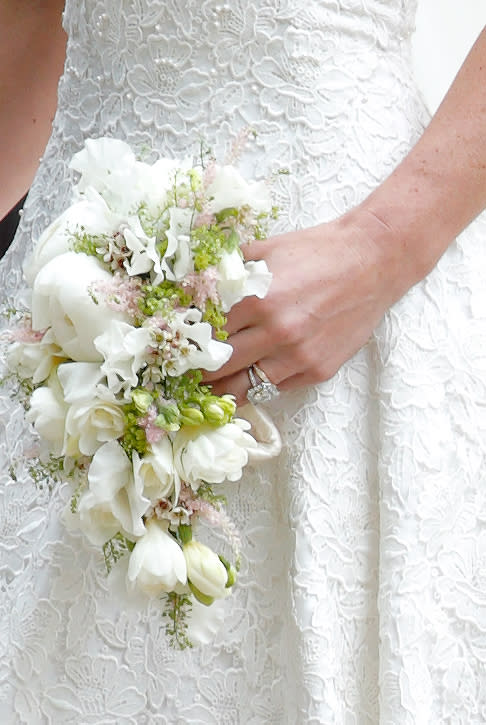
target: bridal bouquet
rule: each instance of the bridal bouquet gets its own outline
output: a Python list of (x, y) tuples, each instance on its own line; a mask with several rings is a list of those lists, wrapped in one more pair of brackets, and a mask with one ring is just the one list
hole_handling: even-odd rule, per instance
[[(215, 396), (202, 381), (199, 369), (216, 370), (228, 360), (233, 349), (225, 340), (225, 314), (246, 295), (265, 296), (272, 278), (264, 261), (243, 261), (240, 244), (263, 236), (265, 223), (273, 212), (266, 184), (246, 181), (232, 165), (161, 159), (152, 164), (141, 162), (124, 142), (107, 138), (87, 141), (84, 148), (72, 158), (71, 168), (80, 174), (70, 207), (44, 231), (24, 269), (32, 300), (17, 329), (10, 333), (8, 365), (27, 390), (27, 418), (39, 435), (43, 449), (40, 461), (74, 484), (68, 519), (93, 544), (102, 548), (108, 571), (122, 555), (128, 556), (127, 584), (153, 596), (165, 595), (168, 632), (180, 647), (189, 644), (182, 612), (195, 601), (208, 605), (230, 594), (238, 566), (238, 536), (224, 510), (218, 484), (239, 479), (256, 444), (247, 421), (236, 417), (232, 395)], [(232, 562), (197, 539), (196, 524), (201, 520), (218, 527), (229, 545)]]

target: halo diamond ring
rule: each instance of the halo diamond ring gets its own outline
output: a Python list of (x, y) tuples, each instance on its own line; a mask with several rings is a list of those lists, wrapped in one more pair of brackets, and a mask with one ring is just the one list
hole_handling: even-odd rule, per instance
[(254, 364), (248, 367), (248, 375), (250, 382), (250, 387), (247, 393), (247, 398), (249, 402), (255, 405), (261, 403), (268, 402), (279, 396), (279, 392), (277, 386), (271, 382), (263, 370)]

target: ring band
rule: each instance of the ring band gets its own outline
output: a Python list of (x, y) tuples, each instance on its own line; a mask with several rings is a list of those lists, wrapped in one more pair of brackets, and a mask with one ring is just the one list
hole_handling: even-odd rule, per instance
[(248, 367), (248, 375), (250, 383), (250, 387), (247, 393), (247, 398), (249, 402), (255, 405), (261, 403), (268, 402), (279, 396), (279, 392), (277, 386), (271, 382), (266, 374), (256, 365), (254, 364)]

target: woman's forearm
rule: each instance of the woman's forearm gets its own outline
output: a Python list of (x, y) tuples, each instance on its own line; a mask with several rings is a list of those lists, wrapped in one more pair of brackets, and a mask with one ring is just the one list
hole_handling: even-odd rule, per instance
[(383, 250), (385, 256), (390, 254), (390, 244), (395, 246), (398, 281), (395, 297), (399, 297), (411, 286), (428, 273), (452, 241), (486, 206), (486, 28), (479, 37), (440, 107), (419, 141), (390, 177), (352, 213), (358, 226), (365, 229), (374, 239), (380, 239), (387, 248)]
[(56, 108), (57, 86), (64, 62), (66, 39), (61, 23), (64, 0), (3, 0), (0, 4), (0, 217), (1, 219), (27, 190), (32, 180), (49, 135), (53, 116)]

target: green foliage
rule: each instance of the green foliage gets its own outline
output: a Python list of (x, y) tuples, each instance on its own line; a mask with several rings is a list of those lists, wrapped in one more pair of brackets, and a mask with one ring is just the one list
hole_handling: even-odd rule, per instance
[(172, 592), (165, 595), (166, 602), (163, 617), (167, 618), (165, 630), (169, 640), (170, 646), (182, 650), (194, 647), (187, 635), (187, 618), (191, 611), (192, 607), (192, 603), (189, 595)]
[(108, 575), (110, 573), (114, 565), (124, 556), (134, 550), (135, 544), (120, 533), (118, 533), (107, 541), (103, 546), (103, 552), (106, 570)]

